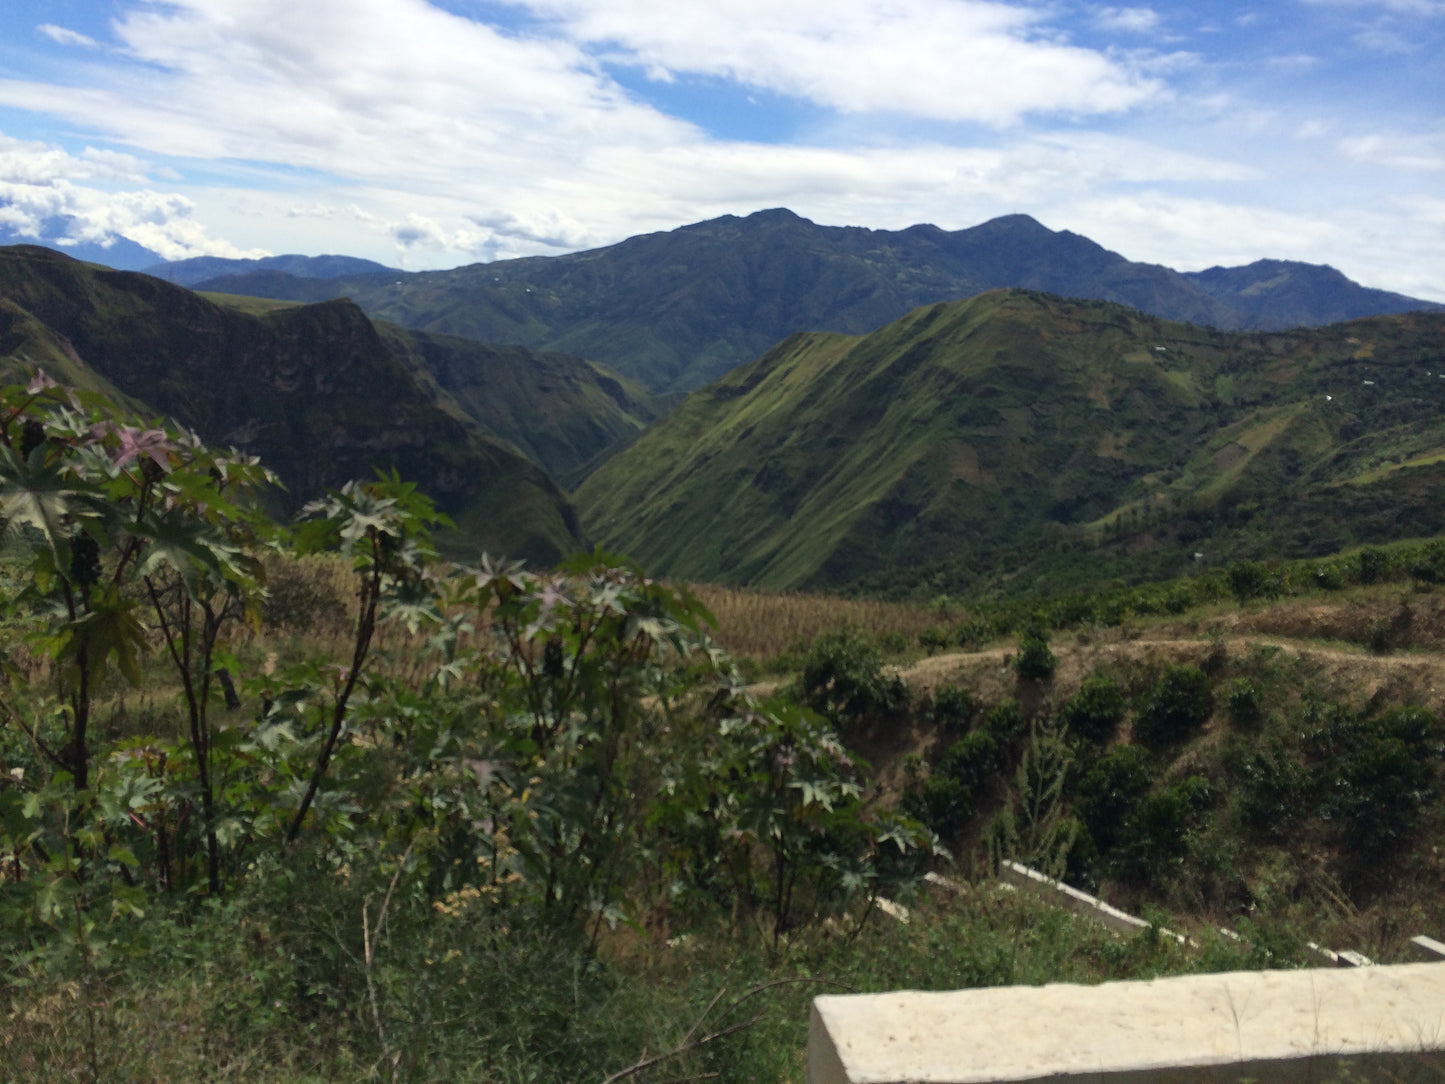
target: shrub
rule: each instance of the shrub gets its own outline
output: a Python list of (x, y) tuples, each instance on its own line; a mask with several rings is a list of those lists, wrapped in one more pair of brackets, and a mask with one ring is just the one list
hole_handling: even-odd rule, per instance
[(1306, 773), (1289, 753), (1279, 747), (1270, 747), (1250, 753), (1240, 766), (1239, 807), (1240, 818), (1248, 829), (1266, 838), (1281, 838), (1298, 816), (1309, 784)]
[(1047, 639), (1042, 631), (1036, 629), (1026, 632), (1020, 639), (1019, 651), (1014, 661), (1014, 668), (1020, 679), (1028, 681), (1046, 681), (1052, 678), (1057, 666), (1057, 660), (1049, 647)]
[(1125, 711), (1125, 698), (1122, 690), (1112, 676), (1104, 672), (1097, 672), (1084, 681), (1075, 696), (1062, 707), (1060, 715), (1069, 732), (1083, 739), (1100, 744), (1107, 742), (1112, 736)]
[(952, 835), (961, 829), (975, 810), (977, 798), (999, 769), (999, 746), (987, 732), (980, 730), (968, 735), (950, 747), (926, 779), (912, 787), (904, 798), (905, 810), (943, 836)]
[(1326, 816), (1340, 818), (1349, 825), (1349, 843), (1360, 852), (1396, 844), (1413, 830), (1425, 806), (1435, 800), (1436, 764), (1442, 753), (1436, 740), (1437, 721), (1431, 712), (1411, 705), (1390, 711), (1370, 725), (1357, 725), (1349, 735), (1335, 747), (1335, 755), (1326, 771), (1329, 788), (1323, 811)]
[(1208, 719), (1213, 710), (1213, 693), (1209, 677), (1195, 666), (1182, 665), (1168, 669), (1150, 691), (1140, 711), (1134, 734), (1147, 744), (1166, 744), (1187, 738)]
[(1232, 592), (1241, 602), (1256, 598), (1271, 597), (1279, 593), (1280, 586), (1279, 577), (1270, 571), (1266, 566), (1252, 561), (1243, 560), (1234, 562), (1229, 566), (1226, 573)]
[(348, 625), (355, 591), (351, 570), (344, 561), (337, 560), (331, 555), (314, 554), (304, 557), (271, 555), (265, 562), (267, 593), (261, 604), (262, 621), (267, 628), (278, 630), (297, 630), (322, 634), (342, 630)]
[(1192, 776), (1145, 799), (1125, 822), (1117, 847), (1118, 853), (1113, 864), (1121, 875), (1137, 881), (1152, 881), (1159, 878), (1161, 867), (1178, 864), (1188, 851), (1188, 833), (1198, 815), (1212, 801), (1208, 782), (1202, 776)]
[(1433, 713), (1421, 707), (1411, 705), (1394, 709), (1383, 716), (1377, 725), (1380, 734), (1385, 737), (1398, 738), (1425, 755), (1439, 757), (1440, 748), (1435, 744), (1438, 731), (1438, 722)]
[(929, 713), (932, 723), (946, 732), (961, 733), (967, 730), (975, 711), (975, 703), (972, 695), (968, 690), (952, 684), (943, 684), (935, 690)]
[(1386, 577), (1389, 566), (1389, 554), (1381, 549), (1368, 548), (1361, 551), (1358, 556), (1357, 576), (1360, 584), (1372, 584), (1378, 582)]
[(1025, 721), (1021, 704), (1015, 699), (1007, 698), (989, 710), (984, 717), (983, 729), (988, 732), (1002, 749), (1011, 749), (1023, 735)]
[(1385, 736), (1371, 741), (1342, 764), (1327, 812), (1345, 819), (1351, 828), (1347, 839), (1356, 851), (1368, 852), (1400, 841), (1413, 829), (1424, 806), (1433, 800), (1434, 766), (1401, 738)]
[(919, 644), (929, 656), (945, 649), (949, 646), (951, 637), (946, 630), (935, 627), (923, 629), (919, 634)]
[(1076, 810), (1099, 852), (1108, 852), (1123, 835), (1126, 823), (1150, 790), (1152, 783), (1148, 752), (1139, 746), (1126, 745), (1111, 751), (1096, 762), (1080, 779), (1076, 792)]
[(877, 652), (864, 636), (855, 631), (824, 634), (815, 640), (805, 659), (799, 683), (799, 699), (808, 706), (825, 715), (836, 724), (855, 723), (897, 711), (906, 706), (908, 698), (906, 686), (897, 675), (884, 673)]
[(908, 648), (908, 643), (902, 632), (895, 630), (890, 630), (881, 634), (878, 638), (879, 647), (887, 654), (895, 655), (904, 653)]
[(1418, 554), (1410, 569), (1411, 576), (1422, 583), (1435, 584), (1445, 580), (1445, 542), (1439, 539), (1435, 539), (1425, 545)]
[(1226, 708), (1230, 718), (1237, 726), (1254, 726), (1260, 721), (1262, 714), (1261, 692), (1257, 684), (1248, 678), (1240, 678), (1230, 682), (1226, 692)]

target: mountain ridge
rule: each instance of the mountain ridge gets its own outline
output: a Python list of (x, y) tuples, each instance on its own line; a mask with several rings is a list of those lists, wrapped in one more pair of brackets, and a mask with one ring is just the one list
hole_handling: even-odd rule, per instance
[(339, 299), (308, 306), (283, 306), (257, 314), (238, 311), (155, 277), (87, 265), (41, 246), (0, 248), (0, 324), (11, 373), (51, 357), (69, 363), (60, 375), (85, 380), (87, 368), (137, 402), (198, 431), (204, 439), (261, 456), (289, 488), (289, 509), (353, 478), (370, 478), (374, 469), (393, 469), (418, 482), (456, 521), (467, 544), (549, 563), (586, 545), (570, 502), (543, 469), (436, 398), (388, 346), (383, 333), (351, 302)]
[(1445, 314), (1375, 317), (1313, 331), (1230, 333), (1162, 320), (1107, 302), (1070, 300), (1031, 291), (1002, 289), (964, 301), (924, 306), (867, 336), (802, 332), (706, 387), (581, 483), (574, 495), (589, 534), (664, 574), (705, 581), (777, 588), (898, 590), (905, 581), (961, 592), (1044, 575), (1182, 574), (1200, 550), (1208, 556), (1312, 555), (1360, 541), (1445, 530), (1437, 498), (1445, 447)]
[[(957, 232), (923, 224), (896, 231), (818, 225), (782, 207), (741, 217), (730, 215), (644, 235), (585, 252), (476, 264), (448, 271), (374, 274), (307, 281), (262, 271), (206, 282), (206, 288), (302, 300), (349, 295), (371, 314), (412, 328), (587, 357), (640, 381), (654, 391), (693, 391), (797, 331), (869, 332), (924, 304), (961, 299), (1004, 286), (1121, 303), (1161, 317), (1227, 329), (1261, 329), (1271, 322), (1268, 306), (1234, 288), (1229, 276), (1197, 279), (1159, 265), (1131, 261), (1076, 233), (1051, 230), (1026, 214), (1008, 215)], [(1329, 268), (1295, 278), (1314, 285), (1288, 293), (1292, 322), (1323, 324), (1351, 316), (1442, 306), (1360, 287)]]

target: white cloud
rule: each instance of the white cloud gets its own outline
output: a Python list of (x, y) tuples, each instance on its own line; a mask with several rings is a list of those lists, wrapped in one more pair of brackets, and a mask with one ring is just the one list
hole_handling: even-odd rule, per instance
[(100, 43), (87, 35), (56, 25), (47, 23), (36, 26), (36, 31), (41, 34), (60, 44), (65, 45), (77, 46), (89, 49), (100, 49)]
[[(193, 216), (194, 206), (187, 197), (145, 189), (111, 192), (96, 186), (97, 182), (144, 181), (145, 165), (132, 156), (88, 148), (78, 156), (46, 144), (12, 139), (0, 134), (0, 222), (23, 236), (68, 243), (93, 242), (107, 245), (122, 236), (174, 260), (194, 255), (244, 255), (236, 246), (210, 238)], [(65, 223), (65, 236), (50, 236), (57, 219)]]
[(535, 13), (553, 19), (576, 41), (609, 49), (613, 57), (633, 64), (656, 77), (687, 73), (721, 77), (846, 112), (897, 112), (921, 117), (1006, 125), (1032, 113), (1100, 114), (1130, 109), (1159, 94), (1162, 86), (1112, 56), (1062, 43), (1042, 25), (1042, 14), (1029, 7), (982, 0), (734, 0), (725, 6), (712, 0), (672, 0), (661, 15), (654, 0), (519, 0)]
[(1161, 22), (1159, 14), (1151, 8), (1143, 7), (1104, 7), (1095, 14), (1095, 21), (1105, 30), (1138, 33), (1149, 33), (1158, 28)]
[(1437, 271), (1440, 239), (1445, 222), (1445, 200), (1421, 197), (1400, 198), (1383, 207), (1338, 206), (1327, 214), (1292, 212), (1219, 200), (1183, 197), (1159, 191), (1146, 191), (1127, 196), (1107, 196), (1058, 204), (1048, 224), (1087, 222), (1090, 237), (1134, 259), (1159, 262), (1180, 270), (1199, 270), (1213, 265), (1238, 266), (1263, 258), (1293, 259), (1334, 266), (1365, 285), (1386, 288), (1424, 299), (1445, 301), (1445, 281)]
[(1433, 172), (1445, 172), (1445, 132), (1430, 134), (1417, 134), (1378, 132), (1369, 135), (1342, 139), (1339, 143), (1340, 150), (1351, 159), (1377, 166)]
[[(177, 0), (131, 10), (112, 24), (124, 52), (144, 66), (109, 65), (109, 85), (67, 86), (0, 79), (0, 104), (59, 117), (155, 155), (308, 169), (386, 196), (368, 207), (380, 230), (414, 257), (429, 245), (499, 255), (617, 241), (641, 221), (670, 226), (716, 209), (748, 209), (747, 200), (841, 191), (840, 175), (864, 194), (878, 189), (871, 176), (890, 176), (906, 192), (917, 186), (895, 163), (922, 160), (974, 163), (972, 151), (848, 151), (723, 143), (628, 96), (580, 45), (600, 35), (634, 59), (667, 71), (734, 74), (772, 90), (793, 90), (844, 110), (894, 109), (929, 117), (952, 114), (1007, 122), (1034, 108), (1085, 112), (1126, 107), (1159, 87), (1102, 55), (1049, 41), (1031, 9), (968, 0), (851, 0), (847, 3), (742, 1), (743, 8), (688, 2), (671, 6), (665, 19), (639, 0), (562, 13), (577, 41), (512, 36), (416, 0)], [(1058, 147), (1038, 161), (1070, 158), (1056, 176), (1109, 173)], [(408, 211), (435, 221), (435, 232), (410, 222)], [(282, 213), (308, 202), (294, 189)]]
[(1410, 15), (1433, 16), (1445, 15), (1445, 0), (1303, 0), (1303, 3), (1332, 6), (1357, 7), (1379, 7), (1391, 12)]
[(126, 53), (141, 65), (109, 68), (109, 85), (68, 86), (0, 79), (0, 104), (57, 116), (158, 155), (284, 163), (363, 180), (404, 174), (420, 186), (455, 184), (456, 175), (479, 171), (519, 172), (544, 161), (558, 169), (577, 162), (598, 143), (655, 146), (698, 138), (693, 128), (633, 102), (576, 47), (566, 43), (514, 38), (415, 0), (182, 0), (132, 11), (116, 20), (114, 30)]

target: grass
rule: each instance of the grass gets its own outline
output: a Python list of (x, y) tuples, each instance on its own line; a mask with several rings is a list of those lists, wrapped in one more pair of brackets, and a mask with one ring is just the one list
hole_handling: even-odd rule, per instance
[[(979, 882), (960, 895), (932, 894), (912, 900), (907, 926), (874, 910), (860, 927), (857, 920), (800, 933), (773, 951), (758, 938), (720, 925), (675, 942), (625, 926), (605, 935), (595, 955), (542, 929), (500, 925), (504, 916), (438, 917), (423, 905), (401, 913), (378, 960), (379, 1016), (389, 1044), (399, 1051), (398, 1080), (593, 1082), (682, 1043), (716, 997), (719, 1005), (695, 1034), (726, 1028), (761, 1014), (755, 1025), (636, 1077), (646, 1083), (712, 1074), (724, 1084), (758, 1081), (803, 1083), (809, 1000), (818, 993), (948, 989), (1064, 981), (1088, 983), (1249, 966), (1252, 949), (1217, 940), (1189, 950), (1158, 936), (1124, 937), (1041, 901)], [(387, 1079), (361, 961), (354, 957), (363, 891), (332, 879), (326, 892), (272, 889), (269, 900), (233, 901), (181, 927), (161, 917), (150, 920), (150, 953), (119, 963), (91, 984), (43, 981), (4, 1006), (8, 1022), (0, 1032), (0, 1060), (14, 1084), (87, 1077), (93, 1051), (101, 1079), (291, 1081)], [(753, 990), (729, 1015), (726, 1007)], [(293, 908), (275, 909), (288, 894)]]
[(203, 297), (221, 306), (251, 315), (260, 315), (284, 309), (301, 307), (303, 302), (249, 296), (210, 291), (196, 291)]

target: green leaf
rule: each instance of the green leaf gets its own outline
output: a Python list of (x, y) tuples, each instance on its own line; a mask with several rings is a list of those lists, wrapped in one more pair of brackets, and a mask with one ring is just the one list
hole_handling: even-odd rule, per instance
[(141, 865), (131, 849), (119, 844), (110, 846), (106, 856), (111, 860), (132, 868), (137, 868)]

